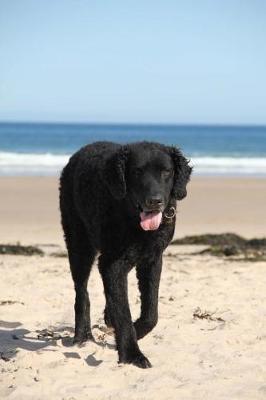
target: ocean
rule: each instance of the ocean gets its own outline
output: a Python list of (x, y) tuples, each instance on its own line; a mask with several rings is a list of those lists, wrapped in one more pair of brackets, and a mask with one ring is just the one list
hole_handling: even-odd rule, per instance
[(27, 123), (0, 123), (0, 175), (4, 176), (37, 175), (37, 176), (58, 175), (70, 156), (83, 145), (96, 141), (105, 140), (126, 143), (143, 140), (150, 141), (157, 141), (169, 145), (177, 145), (191, 161), (194, 168), (194, 173), (199, 175), (250, 176), (266, 176), (266, 127), (254, 126), (205, 126), (175, 125), (91, 124)]

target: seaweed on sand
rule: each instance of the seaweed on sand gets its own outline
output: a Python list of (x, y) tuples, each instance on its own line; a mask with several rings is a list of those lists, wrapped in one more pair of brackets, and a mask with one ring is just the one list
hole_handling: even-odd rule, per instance
[(32, 246), (23, 246), (19, 243), (15, 244), (0, 244), (0, 254), (17, 255), (29, 256), (36, 255), (43, 256), (44, 252), (40, 249), (38, 247)]
[(246, 261), (266, 261), (266, 238), (260, 238), (246, 239), (240, 236), (233, 233), (225, 233), (221, 234), (210, 234), (190, 236), (175, 240), (171, 243), (174, 245), (184, 245), (188, 244), (199, 245), (205, 245), (209, 246), (209, 247), (196, 253), (197, 254), (210, 254), (216, 256), (223, 256), (228, 257), (235, 258)]

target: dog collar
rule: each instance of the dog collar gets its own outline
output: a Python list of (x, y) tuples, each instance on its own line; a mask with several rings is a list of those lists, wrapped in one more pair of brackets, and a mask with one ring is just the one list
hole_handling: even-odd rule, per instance
[(176, 215), (177, 211), (175, 207), (173, 206), (172, 206), (168, 209), (170, 210), (165, 211), (163, 215), (164, 215), (164, 216), (167, 220), (168, 224), (169, 222), (170, 224)]

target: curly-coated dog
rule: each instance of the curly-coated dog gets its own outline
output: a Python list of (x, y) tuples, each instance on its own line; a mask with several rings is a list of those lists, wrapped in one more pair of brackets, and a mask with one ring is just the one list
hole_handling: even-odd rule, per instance
[[(186, 196), (186, 188), (192, 169), (179, 149), (156, 143), (142, 142), (124, 145), (107, 142), (98, 142), (84, 147), (72, 156), (62, 172), (60, 183), (60, 204), (63, 228), (76, 295), (75, 304), (75, 330), (74, 343), (80, 343), (92, 338), (90, 316), (90, 304), (87, 288), (88, 279), (95, 256), (99, 252), (99, 269), (103, 281), (106, 300), (106, 306), (104, 311), (105, 323), (114, 328), (119, 358), (119, 362), (130, 363), (142, 368), (152, 367), (149, 361), (140, 350), (137, 342), (155, 327), (158, 319), (158, 294), (162, 263), (162, 254), (174, 235), (176, 202)], [(127, 293), (127, 274), (135, 265), (141, 298), (141, 315), (136, 321), (132, 322)]]

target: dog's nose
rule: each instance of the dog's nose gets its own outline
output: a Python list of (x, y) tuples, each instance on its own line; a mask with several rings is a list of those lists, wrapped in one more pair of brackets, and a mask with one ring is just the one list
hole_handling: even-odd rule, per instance
[(162, 198), (158, 196), (159, 197), (155, 197), (156, 196), (146, 199), (146, 203), (147, 207), (157, 207), (162, 205), (163, 203), (163, 202)]

